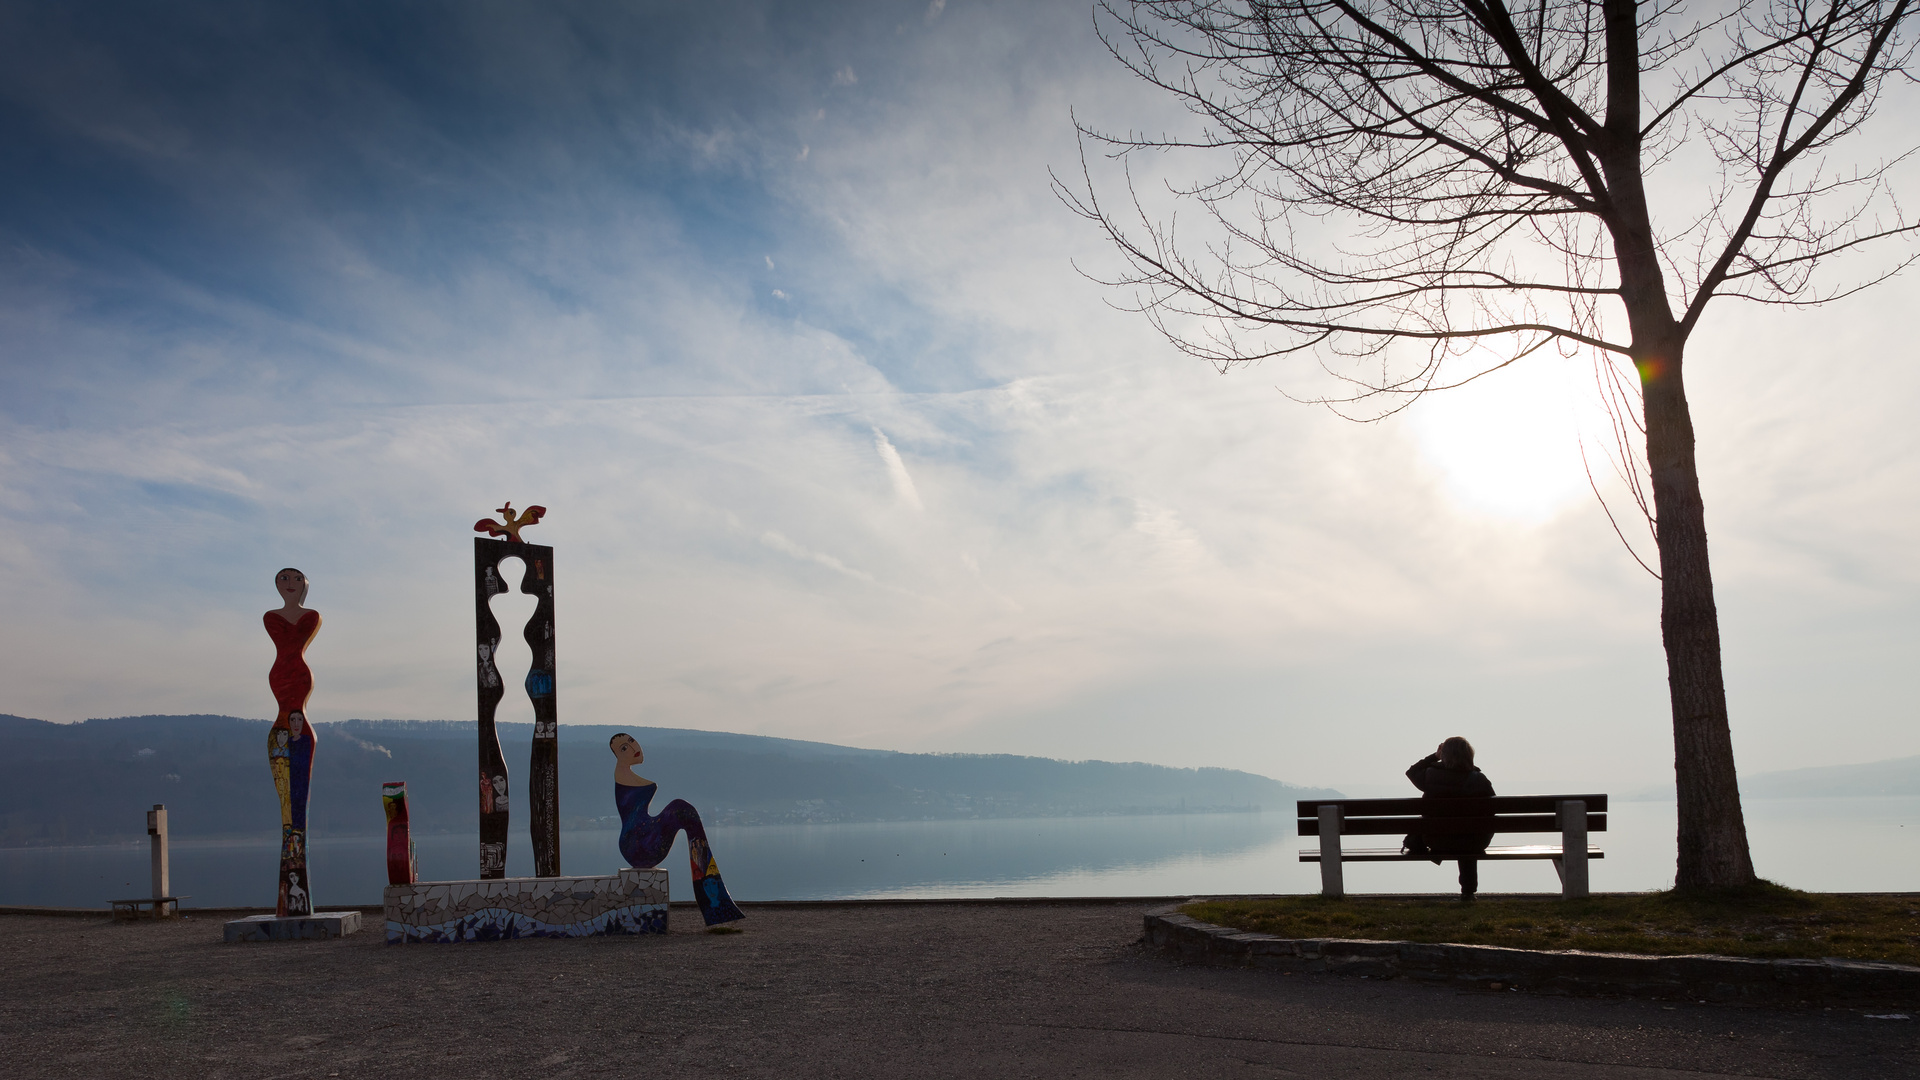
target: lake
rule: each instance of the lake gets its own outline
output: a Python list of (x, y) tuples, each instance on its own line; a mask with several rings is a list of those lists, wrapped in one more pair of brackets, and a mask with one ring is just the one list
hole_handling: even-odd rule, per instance
[[(709, 835), (729, 889), (741, 900), (799, 900), (888, 897), (1142, 896), (1317, 892), (1318, 866), (1298, 862), (1293, 817), (1275, 812), (717, 827)], [(1826, 891), (1920, 891), (1920, 796), (1866, 798), (1750, 800), (1746, 806), (1753, 853), (1762, 876), (1796, 888)], [(0, 849), (0, 904), (102, 907), (111, 899), (148, 893), (148, 842), (112, 846)], [(278, 837), (232, 840), (176, 840), (171, 855), (173, 889), (192, 896), (189, 907), (272, 905)], [(1607, 833), (1594, 837), (1608, 856), (1591, 867), (1595, 891), (1649, 891), (1672, 884), (1675, 804), (1616, 802)], [(312, 877), (320, 905), (377, 905), (385, 882), (384, 843), (379, 837), (315, 837), (309, 842)], [(1358, 864), (1346, 868), (1346, 886), (1353, 892), (1444, 892), (1456, 889), (1452, 864)], [(476, 836), (438, 835), (416, 839), (421, 880), (467, 879), (477, 873)], [(569, 832), (562, 836), (562, 867), (569, 874), (608, 874), (622, 865), (614, 832)], [(1482, 891), (1549, 892), (1559, 889), (1550, 863), (1483, 863)], [(686, 899), (689, 886), (682, 840), (667, 861), (674, 899)], [(530, 875), (532, 858), (522, 830), (510, 846), (508, 874)]]

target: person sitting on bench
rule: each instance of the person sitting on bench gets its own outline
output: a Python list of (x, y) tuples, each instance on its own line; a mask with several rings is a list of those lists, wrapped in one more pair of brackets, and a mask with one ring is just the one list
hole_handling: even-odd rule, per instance
[[(1407, 778), (1429, 798), (1492, 797), (1495, 791), (1489, 779), (1473, 763), (1475, 750), (1466, 739), (1456, 736), (1440, 742), (1436, 753), (1424, 757), (1406, 771)], [(1405, 853), (1430, 859), (1439, 866), (1445, 858), (1458, 859), (1459, 881), (1463, 900), (1472, 900), (1478, 888), (1477, 858), (1493, 840), (1493, 834), (1409, 836), (1402, 847)]]

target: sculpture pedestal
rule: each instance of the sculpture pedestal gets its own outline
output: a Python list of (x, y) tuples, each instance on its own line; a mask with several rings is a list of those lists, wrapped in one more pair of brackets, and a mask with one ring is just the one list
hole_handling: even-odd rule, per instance
[(315, 939), (341, 937), (361, 930), (362, 917), (360, 911), (337, 911), (298, 916), (259, 915), (227, 922), (224, 927), (225, 942)]
[(383, 893), (388, 944), (472, 942), (534, 937), (574, 937), (667, 932), (667, 870), (630, 868), (606, 876), (490, 879), (389, 885)]

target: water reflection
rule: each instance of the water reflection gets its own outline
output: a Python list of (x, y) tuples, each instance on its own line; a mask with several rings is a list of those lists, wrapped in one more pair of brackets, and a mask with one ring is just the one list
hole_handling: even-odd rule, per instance
[[(1283, 814), (1239, 813), (1121, 817), (909, 822), (713, 828), (710, 834), (736, 897), (747, 900), (870, 897), (1164, 895), (1309, 892), (1318, 890), (1318, 867), (1297, 862), (1293, 819)], [(1794, 887), (1835, 891), (1903, 891), (1920, 889), (1920, 797), (1754, 800), (1747, 807), (1755, 859), (1763, 875)], [(125, 846), (0, 850), (0, 904), (102, 907), (110, 899), (148, 892), (145, 841)], [(173, 888), (192, 897), (187, 906), (269, 906), (273, 900), (278, 838), (174, 842), (172, 853)], [(1592, 868), (1593, 888), (1604, 891), (1658, 889), (1672, 882), (1675, 811), (1672, 803), (1615, 803), (1608, 833), (1596, 837), (1609, 854)], [(318, 901), (337, 905), (377, 903), (385, 880), (384, 847), (379, 837), (316, 838), (308, 854)], [(1453, 869), (1421, 864), (1361, 864), (1347, 869), (1347, 887), (1354, 892), (1446, 892), (1455, 888)], [(477, 872), (477, 839), (447, 834), (416, 841), (423, 880), (467, 879)], [(613, 831), (563, 834), (563, 867), (571, 874), (608, 874), (622, 865)], [(1546, 863), (1482, 864), (1483, 892), (1551, 892), (1559, 886)], [(666, 859), (675, 898), (685, 899), (688, 886), (683, 840)], [(508, 874), (531, 875), (531, 857), (523, 832), (509, 849)]]

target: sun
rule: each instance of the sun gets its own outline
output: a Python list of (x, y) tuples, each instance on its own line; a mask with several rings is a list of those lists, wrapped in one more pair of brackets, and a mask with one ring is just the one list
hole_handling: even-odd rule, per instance
[(1432, 393), (1414, 404), (1406, 413), (1420, 456), (1438, 471), (1445, 492), (1456, 505), (1473, 513), (1540, 524), (1591, 493), (1579, 451), (1587, 404), (1573, 380), (1585, 371), (1586, 358), (1535, 355), (1459, 388)]

